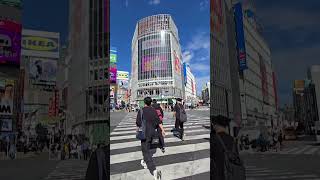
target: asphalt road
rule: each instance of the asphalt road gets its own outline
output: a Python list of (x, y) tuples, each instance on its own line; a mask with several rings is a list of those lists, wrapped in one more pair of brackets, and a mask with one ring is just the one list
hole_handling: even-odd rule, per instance
[(286, 180), (320, 180), (320, 146), (314, 146), (308, 142), (304, 142), (299, 141), (295, 142), (289, 142), (281, 152), (275, 152), (253, 153), (243, 153), (241, 157), (244, 161), (247, 167), (247, 180), (277, 180), (281, 179)]
[(110, 124), (111, 128), (110, 126), (111, 132), (112, 132), (115, 127), (121, 122), (128, 113), (124, 111), (120, 111), (118, 112), (110, 112)]
[(42, 153), (42, 154), (36, 157), (24, 159), (12, 160), (1, 160), (0, 163), (0, 179), (3, 180), (35, 180), (41, 180), (45, 178), (49, 173), (53, 171), (58, 163), (58, 161), (50, 161), (49, 162), (47, 153)]

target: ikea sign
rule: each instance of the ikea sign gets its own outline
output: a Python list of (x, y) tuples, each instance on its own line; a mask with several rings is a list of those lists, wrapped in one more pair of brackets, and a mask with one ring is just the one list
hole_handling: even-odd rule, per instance
[(59, 44), (58, 39), (50, 38), (39, 37), (33, 36), (24, 36), (22, 39), (22, 48), (26, 50), (43, 51), (53, 52), (57, 52), (59, 47)]

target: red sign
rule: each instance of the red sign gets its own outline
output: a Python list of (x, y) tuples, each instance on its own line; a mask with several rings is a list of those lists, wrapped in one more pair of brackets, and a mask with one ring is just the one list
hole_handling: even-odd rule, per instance
[(176, 53), (176, 51), (174, 51), (175, 66), (175, 69), (177, 73), (181, 74), (181, 65), (180, 60)]
[(210, 19), (210, 26), (211, 30), (216, 31), (214, 32), (222, 33), (223, 18), (222, 13), (222, 1), (220, 0), (211, 0), (210, 7), (211, 16)]

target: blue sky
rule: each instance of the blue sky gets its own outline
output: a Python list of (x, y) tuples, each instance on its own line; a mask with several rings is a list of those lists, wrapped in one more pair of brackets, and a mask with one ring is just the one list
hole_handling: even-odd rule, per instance
[(62, 41), (63, 45), (66, 41), (67, 36), (69, 27), (68, 26), (68, 12), (69, 0), (23, 0), (23, 5), (22, 20), (23, 28), (37, 30), (49, 31), (56, 32), (60, 32), (61, 43)]
[(313, 64), (320, 64), (320, 25), (319, 21), (320, 17), (320, 0), (308, 0), (307, 2), (299, 0), (282, 1), (276, 0), (270, 0), (266, 1), (260, 0), (256, 2), (257, 14), (264, 27), (264, 36), (270, 47), (272, 59), (278, 78), (278, 91), (280, 102), (281, 104), (292, 103), (292, 92), (293, 80), (298, 79), (305, 79), (307, 75), (307, 68)]
[(111, 0), (110, 4), (111, 10), (110, 16), (111, 21), (110, 40), (111, 46), (116, 47), (118, 51), (118, 65), (117, 63), (118, 70), (131, 71), (131, 43), (137, 21), (147, 16), (158, 14), (170, 14), (175, 22), (179, 32), (180, 43), (182, 48), (183, 59), (191, 64), (192, 71), (196, 76), (198, 94), (204, 83), (210, 81), (209, 73), (210, 71), (209, 63), (210, 65), (209, 52), (210, 45), (209, 8), (209, 0)]

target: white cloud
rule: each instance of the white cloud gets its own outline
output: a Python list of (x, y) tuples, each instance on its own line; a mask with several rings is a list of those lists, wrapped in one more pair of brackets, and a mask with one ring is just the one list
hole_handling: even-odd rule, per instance
[(150, 0), (149, 3), (151, 5), (156, 5), (160, 4), (160, 0)]
[(183, 61), (189, 63), (190, 63), (190, 61), (193, 57), (193, 53), (192, 52), (187, 50), (188, 51), (184, 51), (182, 55)]
[(191, 41), (191, 42), (188, 43), (186, 47), (187, 50), (197, 50), (204, 49), (208, 51), (209, 53), (210, 45), (210, 40), (209, 36), (210, 37), (208, 33), (204, 32), (201, 32), (199, 33), (194, 36), (193, 37)]
[(201, 2), (200, 3), (200, 11), (209, 10), (208, 7), (209, 9), (209, 0), (205, 0)]
[(195, 63), (190, 65), (192, 71), (200, 71), (206, 73), (210, 71), (210, 66), (208, 64), (200, 63)]

